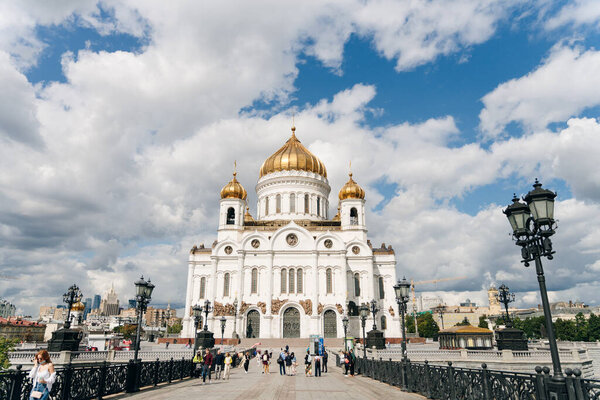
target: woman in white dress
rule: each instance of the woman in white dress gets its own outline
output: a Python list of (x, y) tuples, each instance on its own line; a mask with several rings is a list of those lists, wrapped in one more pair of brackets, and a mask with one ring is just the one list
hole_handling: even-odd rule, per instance
[(33, 387), (29, 399), (32, 400), (48, 400), (52, 387), (52, 386), (56, 379), (56, 373), (47, 350), (42, 350), (36, 354), (34, 361), (34, 368), (29, 372), (29, 376), (33, 381)]

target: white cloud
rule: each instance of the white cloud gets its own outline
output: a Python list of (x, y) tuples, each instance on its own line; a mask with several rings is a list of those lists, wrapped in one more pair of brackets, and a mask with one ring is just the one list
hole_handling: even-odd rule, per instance
[(600, 3), (595, 0), (574, 0), (567, 3), (561, 8), (557, 14), (549, 18), (545, 23), (545, 27), (550, 30), (558, 28), (565, 25), (571, 24), (576, 26), (581, 25), (598, 25), (600, 21)]
[(600, 104), (600, 93), (597, 89), (600, 85), (600, 77), (596, 72), (600, 67), (600, 51), (584, 50), (579, 47), (560, 44), (555, 46), (546, 60), (535, 70), (524, 76), (501, 84), (483, 97), (484, 108), (480, 114), (480, 128), (488, 138), (500, 135), (508, 123), (515, 122), (522, 124), (526, 130), (535, 130), (545, 128), (550, 122), (562, 122), (572, 116), (576, 116), (586, 109)]

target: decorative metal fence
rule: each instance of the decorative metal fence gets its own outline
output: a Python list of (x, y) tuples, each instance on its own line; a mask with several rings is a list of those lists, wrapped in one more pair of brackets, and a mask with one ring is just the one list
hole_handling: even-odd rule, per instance
[[(141, 387), (156, 386), (161, 383), (179, 381), (192, 376), (194, 365), (190, 359), (183, 358), (179, 360), (136, 361), (130, 359), (129, 363), (117, 364), (105, 363), (85, 366), (74, 365), (70, 364), (63, 368), (56, 368), (57, 378), (52, 387), (51, 397), (55, 400), (74, 400), (101, 399), (105, 396), (122, 392), (137, 392)], [(0, 371), (0, 400), (28, 400), (32, 387), (31, 382), (26, 373), (19, 365), (16, 370)]]
[[(535, 374), (516, 373), (501, 371), (488, 371), (486, 364), (482, 364), (481, 369), (459, 368), (452, 366), (452, 362), (448, 362), (448, 366), (430, 365), (427, 360), (424, 363), (356, 358), (355, 371), (366, 376), (394, 386), (400, 387), (406, 391), (418, 393), (431, 399), (450, 400), (551, 400), (548, 391), (550, 379), (550, 370), (546, 367), (536, 367)], [(581, 371), (566, 368), (566, 387), (569, 400), (600, 400), (600, 380), (581, 379)], [(344, 367), (338, 355), (336, 353), (336, 365)]]

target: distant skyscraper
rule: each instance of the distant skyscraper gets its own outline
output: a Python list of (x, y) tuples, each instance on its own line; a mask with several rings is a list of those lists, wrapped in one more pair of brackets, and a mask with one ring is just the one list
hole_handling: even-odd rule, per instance
[(16, 311), (16, 307), (12, 304), (6, 300), (2, 299), (0, 299), (0, 317), (5, 318), (15, 316)]
[(97, 293), (94, 297), (94, 298), (91, 309), (99, 309), (101, 300), (101, 296), (98, 294)]
[(119, 302), (118, 297), (114, 290), (114, 287), (111, 286), (111, 288), (106, 294), (104, 299), (100, 303), (100, 314), (103, 316), (110, 316), (119, 314)]
[(129, 299), (128, 302), (128, 306), (131, 310), (131, 308), (136, 308), (136, 300), (134, 299)]
[(83, 314), (84, 319), (86, 318), (88, 313), (91, 311), (92, 307), (92, 299), (87, 297), (83, 303), (85, 305), (84, 312), (84, 316)]

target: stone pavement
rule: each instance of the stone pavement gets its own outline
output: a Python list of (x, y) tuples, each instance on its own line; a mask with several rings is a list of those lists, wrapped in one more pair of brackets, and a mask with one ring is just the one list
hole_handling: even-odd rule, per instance
[(298, 368), (299, 375), (293, 376), (280, 376), (278, 365), (274, 361), (271, 365), (271, 373), (267, 375), (261, 374), (254, 359), (250, 364), (249, 373), (245, 374), (243, 368), (236, 368), (232, 371), (230, 381), (214, 381), (209, 384), (202, 385), (201, 379), (194, 379), (171, 385), (154, 389), (145, 390), (136, 394), (118, 396), (117, 398), (153, 400), (190, 400), (199, 398), (227, 400), (238, 399), (242, 400), (267, 399), (310, 399), (329, 400), (342, 399), (346, 400), (359, 399), (426, 399), (420, 395), (406, 393), (397, 388), (371, 379), (358, 376), (352, 377), (345, 377), (339, 368), (333, 364), (328, 373), (324, 374), (320, 378), (310, 377), (305, 377), (303, 366)]

